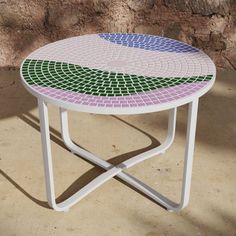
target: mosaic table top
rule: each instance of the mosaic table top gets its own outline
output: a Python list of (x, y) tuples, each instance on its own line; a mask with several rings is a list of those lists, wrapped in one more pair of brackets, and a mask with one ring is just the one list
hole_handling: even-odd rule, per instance
[(150, 112), (167, 109), (189, 102), (205, 93), (210, 89), (214, 82), (216, 72), (214, 64), (207, 55), (198, 49), (179, 41), (157, 36), (137, 34), (113, 33), (101, 33), (74, 37), (52, 43), (40, 48), (29, 55), (23, 62), (21, 66), (21, 76), (23, 83), (30, 92), (39, 98), (65, 108), (81, 111), (105, 114), (129, 114)]

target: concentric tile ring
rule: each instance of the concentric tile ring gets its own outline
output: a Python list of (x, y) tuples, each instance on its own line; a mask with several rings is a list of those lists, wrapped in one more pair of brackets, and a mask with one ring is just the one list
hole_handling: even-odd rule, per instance
[(205, 93), (213, 84), (215, 77), (215, 68), (214, 64), (207, 55), (197, 49), (179, 41), (157, 36), (132, 34), (107, 34), (88, 35), (61, 40), (43, 47), (30, 54), (21, 65), (21, 74), (24, 84), (33, 94), (56, 104), (78, 110), (106, 114), (123, 113), (128, 114), (145, 112), (158, 110), (166, 108), (173, 104), (181, 104)]

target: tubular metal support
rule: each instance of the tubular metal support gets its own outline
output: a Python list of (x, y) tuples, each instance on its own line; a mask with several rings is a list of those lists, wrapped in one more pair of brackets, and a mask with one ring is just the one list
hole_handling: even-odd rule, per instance
[(75, 204), (88, 194), (110, 179), (116, 176), (154, 200), (154, 201), (163, 206), (170, 211), (177, 211), (183, 208), (188, 204), (190, 192), (191, 177), (193, 157), (195, 135), (197, 114), (198, 100), (189, 103), (186, 145), (184, 171), (182, 188), (181, 201), (179, 204), (175, 203), (129, 174), (125, 173), (124, 170), (133, 166), (147, 159), (162, 153), (168, 149), (174, 140), (176, 121), (176, 114), (177, 108), (174, 108), (169, 111), (168, 130), (166, 140), (159, 146), (143, 153), (135, 156), (123, 162), (116, 166), (114, 166), (108, 162), (103, 160), (91, 153), (81, 148), (72, 142), (69, 134), (68, 121), (68, 115), (66, 110), (60, 108), (61, 127), (62, 137), (67, 148), (71, 150), (72, 153), (76, 154), (106, 170), (106, 172), (97, 177), (77, 192), (63, 202), (56, 204), (55, 199), (54, 185), (52, 163), (50, 141), (47, 105), (43, 101), (39, 100), (39, 110), (42, 142), (44, 162), (46, 185), (48, 204), (57, 211), (67, 211), (71, 206)]

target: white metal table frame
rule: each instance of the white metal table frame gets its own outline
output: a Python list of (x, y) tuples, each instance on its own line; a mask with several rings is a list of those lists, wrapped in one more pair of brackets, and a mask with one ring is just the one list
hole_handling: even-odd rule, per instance
[(57, 204), (55, 198), (55, 192), (53, 170), (53, 165), (51, 151), (49, 125), (48, 112), (47, 103), (40, 99), (38, 100), (42, 145), (43, 153), (46, 184), (47, 198), (50, 207), (57, 211), (68, 211), (68, 209), (94, 190), (110, 179), (116, 176), (133, 187), (152, 199), (157, 203), (163, 206), (169, 211), (178, 211), (187, 206), (189, 201), (191, 181), (193, 158), (198, 106), (198, 98), (188, 104), (188, 114), (187, 129), (185, 153), (182, 186), (182, 190), (180, 203), (176, 203), (161, 194), (148, 186), (144, 183), (127, 173), (123, 171), (147, 159), (163, 153), (170, 147), (174, 139), (175, 133), (177, 108), (173, 108), (169, 110), (168, 127), (167, 136), (165, 140), (161, 145), (157, 147), (135, 156), (115, 166), (91, 153), (74, 144), (69, 135), (68, 120), (68, 113), (66, 109), (60, 108), (61, 131), (64, 143), (70, 151), (99, 166), (106, 170), (106, 172), (100, 175), (67, 199), (62, 202)]

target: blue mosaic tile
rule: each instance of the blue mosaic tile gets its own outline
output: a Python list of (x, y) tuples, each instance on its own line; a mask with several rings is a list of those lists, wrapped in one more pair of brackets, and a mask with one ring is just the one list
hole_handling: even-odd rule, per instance
[(98, 35), (100, 36), (100, 37), (113, 43), (119, 44), (124, 46), (131, 47), (148, 50), (153, 51), (169, 52), (184, 53), (190, 53), (197, 52), (200, 50), (182, 42), (167, 38), (158, 36), (150, 35), (137, 34), (115, 33), (103, 33)]

